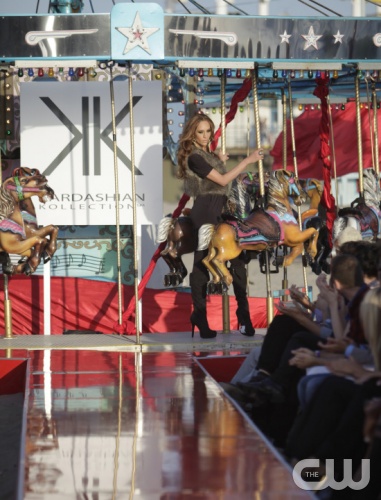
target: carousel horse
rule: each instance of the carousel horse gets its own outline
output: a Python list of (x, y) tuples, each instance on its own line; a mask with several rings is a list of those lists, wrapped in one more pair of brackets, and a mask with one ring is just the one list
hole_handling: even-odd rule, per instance
[(329, 242), (328, 231), (324, 215), (320, 213), (321, 209), (320, 202), (323, 191), (322, 183), (316, 179), (308, 178), (310, 179), (299, 179), (299, 182), (310, 203), (309, 209), (305, 211), (301, 214), (302, 222), (302, 228), (305, 229), (312, 227), (319, 230), (319, 234), (317, 242), (317, 253), (315, 259), (310, 264), (312, 271), (318, 276), (323, 270), (326, 274), (330, 274), (330, 266), (327, 260), (331, 254), (331, 248)]
[[(5, 180), (0, 188), (0, 259), (5, 274), (32, 274), (38, 266), (42, 258), (48, 259), (52, 257), (56, 249), (56, 241), (58, 233), (58, 228), (52, 225), (40, 228), (35, 227), (24, 220), (23, 211), (27, 211), (30, 204), (25, 202), (36, 195), (43, 204), (51, 198), (53, 192), (47, 185), (47, 179), (37, 171), (27, 171), (20, 171), (21, 176), (14, 176)], [(19, 254), (22, 258), (17, 265), (12, 265), (7, 254)]]
[(189, 253), (193, 253), (197, 248), (197, 235), (193, 227), (193, 224), (185, 209), (184, 215), (174, 219), (169, 215), (163, 218), (159, 224), (157, 241), (160, 243), (167, 241), (166, 246), (160, 254), (168, 266), (170, 271), (164, 278), (164, 286), (179, 286), (183, 281), (187, 275), (187, 270), (182, 260), (182, 256)]
[[(19, 200), (19, 203), (27, 238), (36, 235), (45, 238), (49, 238), (48, 243), (44, 251), (43, 258), (45, 263), (49, 261), (55, 253), (57, 245), (57, 240), (59, 228), (55, 225), (51, 225), (39, 228), (34, 204), (32, 198), (24, 198), (23, 200)], [(42, 176), (38, 169), (32, 169), (25, 167), (18, 167), (13, 172), (13, 177), (34, 176)], [(40, 203), (45, 203), (50, 200), (54, 199), (54, 191), (47, 183), (45, 186), (46, 194), (39, 198)]]
[[(258, 202), (260, 191), (259, 174), (251, 172), (243, 172), (237, 176), (232, 183), (229, 191), (228, 198), (223, 211), (222, 218), (226, 219), (230, 217), (242, 219), (247, 218)], [(269, 178), (269, 172), (264, 172), (264, 179), (265, 191), (266, 191)]]
[(216, 225), (206, 224), (201, 227), (199, 233), (199, 250), (208, 249), (208, 255), (203, 259), (203, 263), (210, 272), (213, 278), (211, 289), (220, 284), (225, 290), (229, 287), (233, 279), (225, 263), (239, 256), (243, 250), (251, 250), (259, 252), (276, 248), (281, 245), (291, 248), (291, 252), (281, 258), (280, 264), (288, 267), (303, 250), (305, 241), (309, 241), (307, 252), (311, 259), (315, 258), (317, 251), (317, 240), (319, 231), (312, 227), (301, 231), (293, 213), (289, 198), (291, 198), (296, 206), (300, 206), (304, 200), (304, 194), (300, 185), (292, 172), (283, 169), (273, 171), (268, 182), (266, 209), (258, 207), (253, 210), (247, 219), (223, 222)]
[(364, 240), (374, 241), (381, 236), (381, 226), (380, 222), (381, 218), (380, 204), (381, 200), (380, 180), (374, 169), (368, 168), (363, 171), (363, 176), (364, 198), (358, 198), (352, 202), (350, 207), (343, 208), (338, 211), (338, 216), (334, 221), (332, 233), (333, 243), (344, 228), (350, 226), (358, 230), (361, 234)]
[[(187, 275), (187, 270), (182, 260), (182, 256), (186, 254), (193, 253), (197, 248), (197, 234), (193, 227), (193, 224), (188, 214), (190, 209), (186, 209), (179, 218), (174, 219), (169, 215), (163, 218), (159, 224), (157, 242), (161, 243), (166, 241), (166, 247), (160, 254), (168, 266), (170, 271), (164, 278), (164, 286), (179, 286), (183, 281)], [(232, 183), (222, 217), (224, 219), (242, 219), (248, 216), (255, 204), (259, 194), (259, 179), (258, 175), (251, 172), (244, 172), (238, 176)], [(268, 174), (266, 174), (265, 181), (268, 181)]]

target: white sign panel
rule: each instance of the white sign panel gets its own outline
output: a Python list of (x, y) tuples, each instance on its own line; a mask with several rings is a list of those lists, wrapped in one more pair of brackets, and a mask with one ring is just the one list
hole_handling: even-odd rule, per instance
[[(35, 200), (39, 224), (74, 225), (116, 225), (116, 204), (114, 152), (116, 146), (119, 190), (119, 205), (120, 224), (133, 225), (133, 215), (131, 163), (130, 107), (128, 81), (116, 81), (114, 85), (114, 95), (116, 126), (116, 142), (113, 137), (110, 86), (109, 82), (44, 82), (22, 83), (20, 92), (21, 106), (21, 165), (31, 168), (38, 168), (47, 178), (56, 195), (54, 200), (44, 205)], [(133, 83), (133, 105), (137, 225), (158, 224), (162, 216), (162, 91), (161, 82), (138, 81)]]

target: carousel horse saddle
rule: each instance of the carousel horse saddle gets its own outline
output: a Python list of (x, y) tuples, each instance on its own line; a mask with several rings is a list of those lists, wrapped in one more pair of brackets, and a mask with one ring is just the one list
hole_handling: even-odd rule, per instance
[(354, 207), (349, 207), (340, 209), (338, 213), (339, 217), (352, 217), (357, 219), (360, 225), (361, 231), (363, 233), (370, 230), (372, 233), (377, 235), (380, 231), (380, 224), (379, 215), (374, 208), (369, 206), (364, 203), (362, 203)]
[(277, 243), (284, 238), (283, 237), (280, 220), (274, 212), (268, 212), (258, 206), (251, 213), (247, 219), (240, 220), (240, 219), (226, 221), (227, 223), (233, 226), (236, 231), (237, 237), (240, 241), (240, 243), (251, 242), (259, 238), (271, 243)]

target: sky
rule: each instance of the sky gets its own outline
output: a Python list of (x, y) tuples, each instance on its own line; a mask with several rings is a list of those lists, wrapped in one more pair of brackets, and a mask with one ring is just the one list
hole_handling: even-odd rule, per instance
[[(353, 12), (352, 8), (353, 2), (352, 0), (319, 0), (303, 0), (303, 2), (296, 0), (270, 0), (269, 5), (269, 15), (274, 16), (322, 16), (321, 12), (317, 12), (312, 6), (324, 12), (324, 9), (317, 4), (328, 7), (343, 16), (352, 16)], [(0, 0), (0, 14), (45, 14), (48, 12), (49, 0)], [(165, 10), (171, 6), (174, 13), (184, 14), (188, 13), (185, 7), (193, 14), (201, 14), (200, 10), (188, 0), (180, 0), (185, 6), (181, 6), (180, 1), (176, 0), (157, 0), (153, 2), (158, 4)], [(110, 12), (113, 4), (122, 1), (129, 3), (125, 0), (83, 0), (85, 5), (83, 12), (88, 13), (92, 12), (101, 13)], [(259, 15), (259, 0), (228, 0), (230, 4), (234, 5), (249, 15)], [(212, 13), (216, 13), (216, 0), (198, 0), (197, 3)], [(365, 9), (365, 16), (370, 17), (376, 15), (377, 9), (373, 3), (364, 1)], [(228, 13), (232, 13), (239, 14), (239, 11), (231, 7), (223, 0), (219, 0), (220, 4), (228, 8)], [(136, 0), (131, 3), (146, 3), (141, 0)], [(309, 6), (305, 5), (307, 2)]]

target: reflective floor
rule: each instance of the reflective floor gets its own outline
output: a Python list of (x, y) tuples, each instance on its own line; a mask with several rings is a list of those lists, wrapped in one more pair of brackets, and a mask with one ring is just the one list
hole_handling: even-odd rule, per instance
[[(206, 353), (174, 352), (107, 352), (88, 350), (58, 350), (13, 350), (12, 357), (30, 359), (29, 366), (30, 373), (24, 460), (24, 498), (36, 500), (81, 499), (169, 499), (296, 499), (313, 498), (294, 484), (291, 470), (243, 413), (225, 395), (216, 381), (207, 374), (197, 359)], [(6, 357), (7, 353), (0, 349), (0, 358)]]

